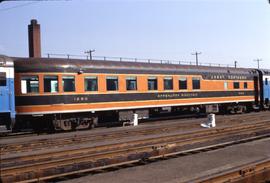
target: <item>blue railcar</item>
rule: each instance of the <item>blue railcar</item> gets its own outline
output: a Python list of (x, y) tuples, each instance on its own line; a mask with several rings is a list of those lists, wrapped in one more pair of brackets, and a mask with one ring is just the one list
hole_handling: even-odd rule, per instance
[(263, 73), (263, 92), (264, 100), (265, 104), (269, 106), (270, 96), (270, 71), (268, 70), (264, 70)]
[(8, 57), (1, 55), (0, 56), (0, 126), (1, 131), (6, 130), (12, 130), (12, 128), (15, 123), (15, 118), (16, 114), (15, 109), (15, 102), (14, 81), (14, 63), (12, 59)]
[(270, 108), (270, 70), (260, 69), (262, 70), (258, 70), (259, 76), (259, 92), (260, 108), (262, 109), (266, 109)]

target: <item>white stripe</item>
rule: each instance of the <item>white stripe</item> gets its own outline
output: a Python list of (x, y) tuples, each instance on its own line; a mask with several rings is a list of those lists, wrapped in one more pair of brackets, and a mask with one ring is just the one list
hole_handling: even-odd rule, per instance
[(0, 72), (5, 72), (6, 74), (6, 78), (9, 79), (14, 79), (14, 68), (0, 67)]

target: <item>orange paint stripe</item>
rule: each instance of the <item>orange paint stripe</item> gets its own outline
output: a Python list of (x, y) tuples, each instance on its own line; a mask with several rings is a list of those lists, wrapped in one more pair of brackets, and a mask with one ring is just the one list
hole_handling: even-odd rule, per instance
[(89, 109), (89, 111), (102, 108), (102, 109), (111, 108), (121, 108), (125, 109), (125, 107), (132, 107), (136, 108), (137, 107), (161, 105), (174, 105), (178, 104), (183, 105), (187, 105), (190, 103), (206, 103), (217, 102), (224, 103), (230, 101), (234, 101), (245, 100), (254, 101), (254, 97), (250, 96), (243, 96), (239, 97), (230, 97), (208, 98), (203, 98), (183, 99), (161, 100), (136, 101), (118, 102), (96, 103), (73, 104), (68, 104), (46, 105), (24, 106), (20, 106), (16, 107), (17, 114), (22, 113), (40, 112), (57, 111), (78, 110), (84, 110)]

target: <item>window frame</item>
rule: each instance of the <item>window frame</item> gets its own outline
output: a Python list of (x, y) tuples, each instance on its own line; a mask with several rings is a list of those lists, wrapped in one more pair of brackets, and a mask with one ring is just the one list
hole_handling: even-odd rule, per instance
[[(119, 91), (119, 77), (117, 76), (106, 76), (105, 80), (106, 78), (106, 91), (110, 92)], [(117, 81), (117, 85), (116, 85), (115, 89), (110, 89), (109, 91), (108, 86), (108, 80), (116, 80)]]
[(8, 83), (7, 82), (7, 76), (6, 72), (0, 72), (0, 87), (6, 87)]
[[(188, 78), (183, 76), (180, 76), (178, 80), (178, 86), (179, 84), (178, 89), (181, 90), (187, 90), (188, 88)], [(181, 88), (181, 83), (179, 82), (184, 81), (185, 81), (185, 88)]]
[[(98, 81), (98, 79), (99, 81), (98, 76), (84, 76), (84, 92), (97, 92), (99, 90)], [(86, 80), (88, 79), (95, 79), (96, 81), (96, 86), (95, 90), (87, 90), (86, 85)]]
[[(38, 94), (40, 93), (39, 89), (40, 91), (40, 80), (39, 75), (34, 75), (35, 74), (31, 75), (24, 75), (20, 76), (20, 93), (23, 94)], [(37, 91), (32, 91), (28, 92), (28, 88), (27, 81), (29, 80), (26, 80), (26, 86), (26, 92), (23, 92), (22, 84), (22, 80), (25, 80), (25, 79), (22, 78), (32, 78), (30, 77), (34, 78), (35, 77), (38, 79), (36, 80), (30, 80), (30, 81), (29, 83), (31, 87), (31, 81), (37, 81), (38, 85), (37, 83), (38, 88), (37, 86)]]
[[(148, 76), (147, 79), (147, 87), (148, 91), (157, 91), (158, 89), (158, 77), (154, 76)], [(154, 89), (150, 89), (149, 81), (155, 81), (154, 85)]]
[[(76, 92), (76, 76), (74, 75), (62, 75), (62, 88), (63, 92), (69, 92), (67, 93), (72, 92)], [(65, 87), (64, 82), (65, 77), (71, 77), (69, 78), (73, 77), (74, 81), (74, 85), (73, 83), (74, 87), (74, 90), (70, 91), (65, 91)]]
[[(192, 77), (192, 90), (201, 90), (201, 78), (199, 77)], [(195, 81), (199, 81), (198, 84), (198, 88), (195, 84), (197, 84), (193, 82), (197, 82)], [(194, 87), (196, 86), (196, 88)]]
[(223, 85), (224, 85), (224, 90), (228, 90), (229, 89), (229, 85), (228, 81), (225, 81)]
[[(57, 75), (43, 75), (43, 92), (46, 93), (59, 93), (59, 89), (60, 91), (59, 86), (59, 76)], [(57, 84), (57, 91), (56, 92), (46, 91), (45, 90), (45, 77), (56, 77), (57, 79), (56, 78)]]
[[(137, 84), (138, 82), (137, 81), (137, 77), (135, 76), (128, 76), (125, 78), (126, 82), (126, 91), (136, 91), (138, 88)], [(128, 86), (129, 86), (128, 83), (130, 81), (135, 81), (135, 88), (133, 89), (129, 89)]]
[(243, 88), (246, 89), (248, 89), (248, 82), (244, 82), (243, 84)]
[[(233, 84), (233, 89), (240, 89), (240, 82), (238, 82), (234, 81)], [(238, 86), (238, 87), (237, 88), (237, 86)]]
[[(165, 76), (163, 79), (163, 89), (166, 90), (173, 90), (174, 88), (173, 77), (171, 76)], [(171, 87), (170, 88), (166, 88), (165, 81), (168, 80), (166, 81), (170, 80), (171, 82)]]

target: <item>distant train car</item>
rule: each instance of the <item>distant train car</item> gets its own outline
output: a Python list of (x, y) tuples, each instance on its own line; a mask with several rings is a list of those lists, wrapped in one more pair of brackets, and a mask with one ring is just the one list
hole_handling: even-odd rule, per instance
[(13, 61), (11, 58), (1, 55), (0, 56), (0, 123), (1, 129), (0, 131), (5, 130), (12, 130), (13, 125), (15, 121), (15, 105), (14, 98), (15, 100), (14, 87), (14, 66)]
[(18, 127), (26, 124), (30, 124), (36, 128), (44, 128), (50, 126), (55, 129), (70, 130), (70, 129), (89, 128), (93, 126), (99, 121), (106, 121), (106, 119), (124, 121), (132, 120), (134, 112), (138, 114), (140, 118), (148, 118), (149, 116), (161, 113), (165, 111), (180, 113), (186, 110), (213, 112), (218, 112), (219, 110), (232, 112), (245, 111), (252, 108), (256, 103), (254, 78), (256, 74), (249, 69), (215, 67), (195, 66), (168, 64), (143, 63), (139, 62), (120, 62), (110, 61), (65, 59), (55, 58), (14, 58), (15, 62), (15, 80), (17, 123)]
[(261, 109), (268, 108), (270, 107), (270, 70), (269, 70), (261, 69), (263, 70), (258, 70), (259, 76), (260, 95), (260, 99)]

